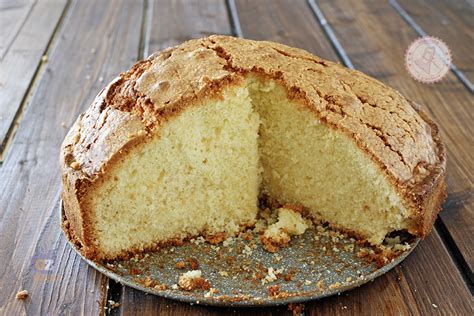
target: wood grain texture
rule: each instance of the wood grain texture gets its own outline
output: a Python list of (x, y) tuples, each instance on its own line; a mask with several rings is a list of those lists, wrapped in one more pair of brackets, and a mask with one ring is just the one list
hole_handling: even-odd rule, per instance
[[(356, 68), (384, 82), (398, 90), (409, 99), (422, 105), (422, 109), (432, 117), (441, 129), (441, 136), (447, 147), (448, 157), (447, 176), (448, 190), (450, 195), (472, 190), (474, 178), (473, 133), (473, 113), (472, 108), (474, 100), (472, 95), (465, 87), (452, 73), (448, 73), (441, 82), (430, 85), (417, 82), (411, 78), (404, 66), (404, 53), (409, 44), (418, 36), (402, 19), (388, 3), (377, 1), (361, 1), (354, 3), (346, 1), (320, 1), (320, 5), (328, 21), (332, 26), (337, 36)], [(474, 223), (474, 208), (463, 208), (460, 212), (452, 211), (446, 206), (440, 216), (445, 223), (455, 243), (472, 273), (474, 265), (474, 246), (471, 240)], [(457, 225), (460, 221), (464, 225)], [(351, 10), (346, 9), (351, 6)]]
[(3, 149), (7, 136), (21, 105), (32, 79), (40, 64), (41, 58), (47, 47), (53, 32), (62, 14), (66, 4), (66, 0), (49, 0), (36, 3), (28, 3), (24, 1), (5, 3), (0, 4), (0, 46), (0, 91), (0, 153)]
[[(51, 53), (48, 64), (35, 90), (4, 163), (0, 170), (0, 314), (5, 315), (27, 314), (32, 315), (57, 315), (61, 314), (76, 315), (91, 315), (98, 314), (106, 296), (106, 277), (87, 266), (65, 241), (60, 229), (58, 208), (60, 187), (59, 156), (60, 145), (67, 131), (62, 125), (70, 126), (80, 112), (88, 106), (104, 84), (118, 74), (120, 70), (129, 68), (136, 60), (138, 51), (143, 4), (137, 1), (79, 1), (72, 3)], [(26, 301), (15, 300), (15, 293), (24, 288), (31, 294)]]
[(444, 245), (437, 232), (435, 230), (427, 239), (421, 242), (413, 255), (407, 258), (405, 262), (401, 264), (402, 271), (409, 285), (421, 315), (470, 315), (474, 309), (474, 299), (467, 286), (457, 270), (451, 257), (447, 256), (447, 250)]
[(443, 235), (447, 240), (448, 245), (454, 248), (453, 255), (457, 257), (463, 270), (472, 286), (474, 283), (474, 274), (472, 268), (472, 259), (474, 256), (472, 242), (472, 236), (474, 236), (474, 225), (470, 224), (474, 222), (474, 211), (474, 189), (469, 189), (464, 191), (449, 193), (443, 208), (448, 211), (448, 214), (441, 213), (440, 217), (442, 220), (439, 224), (440, 229), (442, 229)]
[(428, 35), (435, 36), (447, 43), (451, 50), (453, 61), (457, 66), (471, 82), (474, 82), (474, 45), (474, 5), (468, 1), (442, 0), (429, 1), (425, 0), (412, 1), (410, 0), (398, 0), (399, 4)]
[(237, 0), (236, 4), (241, 24), (244, 37), (250, 39), (275, 41), (280, 43), (305, 49), (323, 58), (334, 61), (338, 60), (337, 55), (326, 38), (317, 21), (309, 9), (305, 1), (298, 0), (291, 2), (290, 6), (287, 0), (262, 0), (258, 1), (248, 0)]
[(0, 2), (0, 60), (3, 59), (6, 52), (11, 45), (14, 39), (18, 34), (30, 14), (32, 9), (37, 1), (33, 0), (7, 0)]
[(177, 45), (187, 40), (194, 38), (206, 37), (212, 34), (223, 34), (230, 35), (231, 31), (227, 12), (224, 0), (187, 0), (165, 1), (155, 0), (152, 7), (151, 31), (149, 41), (149, 54), (168, 47)]
[(146, 295), (139, 291), (126, 287), (124, 287), (122, 294), (122, 303), (119, 309), (113, 314), (118, 315), (177, 315), (207, 315), (212, 316), (225, 315), (266, 316), (291, 314), (286, 310), (286, 306), (278, 308), (252, 308), (234, 309), (213, 307), (196, 305), (197, 304), (192, 305), (150, 295)]

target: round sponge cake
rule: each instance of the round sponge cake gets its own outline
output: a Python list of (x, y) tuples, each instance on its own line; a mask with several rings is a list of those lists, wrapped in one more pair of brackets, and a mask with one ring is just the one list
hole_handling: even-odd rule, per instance
[(77, 119), (62, 145), (61, 158), (65, 228), (88, 257), (94, 259), (114, 259), (201, 234), (207, 236), (234, 235), (244, 228), (255, 224), (258, 212), (258, 199), (263, 195), (284, 204), (299, 205), (307, 217), (353, 233), (375, 245), (382, 243), (388, 233), (404, 230), (421, 238), (428, 234), (445, 198), (445, 177), (446, 155), (435, 124), (397, 91), (362, 73), (319, 58), (305, 51), (276, 43), (253, 41), (224, 36), (212, 36), (191, 41), (152, 55), (115, 79), (97, 97), (89, 109)]

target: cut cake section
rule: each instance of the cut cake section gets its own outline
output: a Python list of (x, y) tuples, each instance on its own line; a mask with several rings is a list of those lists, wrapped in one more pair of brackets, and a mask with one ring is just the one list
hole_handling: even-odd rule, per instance
[(244, 227), (254, 225), (258, 209), (258, 197), (261, 193), (283, 204), (300, 205), (303, 215), (358, 235), (373, 244), (380, 244), (391, 231), (406, 230), (419, 237), (426, 236), (431, 229), (445, 195), (445, 150), (439, 138), (437, 127), (396, 91), (361, 73), (321, 59), (304, 51), (275, 43), (245, 40), (222, 36), (212, 36), (205, 39), (193, 40), (151, 56), (120, 76), (101, 92), (87, 112), (80, 116), (66, 137), (61, 152), (63, 199), (66, 219), (63, 224), (69, 235), (83, 250), (86, 256), (93, 259), (115, 259), (199, 234), (221, 236), (234, 234)]

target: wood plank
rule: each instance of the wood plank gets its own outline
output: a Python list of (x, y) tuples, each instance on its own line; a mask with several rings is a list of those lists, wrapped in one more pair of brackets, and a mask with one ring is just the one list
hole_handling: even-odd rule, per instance
[(441, 0), (430, 1), (424, 0), (414, 1), (402, 0), (398, 0), (399, 4), (411, 17), (428, 35), (435, 36), (443, 40), (450, 47), (454, 63), (473, 84), (474, 82), (474, 56), (472, 53), (474, 50), (474, 6), (467, 1)]
[(473, 258), (474, 256), (472, 242), (472, 236), (474, 236), (474, 225), (468, 225), (474, 222), (474, 212), (472, 211), (474, 208), (474, 190), (470, 189), (465, 191), (450, 193), (443, 207), (449, 212), (448, 214), (442, 213), (440, 217), (443, 220), (438, 223), (438, 227), (444, 238), (447, 239), (447, 244), (452, 245), (454, 249), (453, 253), (459, 261), (460, 265), (470, 282), (474, 285), (474, 274), (472, 268), (472, 262), (466, 262), (466, 258)]
[[(58, 160), (60, 145), (67, 131), (62, 125), (70, 126), (80, 112), (86, 109), (105, 83), (117, 75), (121, 70), (129, 68), (137, 58), (143, 9), (143, 2), (125, 1), (79, 1), (72, 3), (51, 53), (48, 64), (32, 97), (4, 163), (0, 169), (0, 279), (0, 314), (5, 315), (29, 314), (34, 315), (50, 314), (87, 315), (99, 314), (107, 294), (105, 287), (107, 278), (89, 267), (80, 258), (66, 243), (60, 229), (58, 208), (60, 187), (60, 176)], [(15, 300), (15, 294), (22, 289), (28, 290), (31, 296), (25, 301)], [(51, 270), (45, 269), (44, 262), (52, 263)]]
[(155, 0), (152, 6), (151, 32), (149, 40), (149, 54), (168, 47), (177, 45), (189, 39), (204, 37), (214, 34), (223, 34), (230, 35), (231, 31), (227, 12), (224, 0), (207, 0), (203, 1), (195, 0), (191, 0), (163, 1)]
[(447, 250), (437, 232), (433, 232), (425, 241), (421, 241), (414, 255), (407, 258), (406, 262), (401, 265), (403, 273), (412, 291), (421, 315), (456, 315), (471, 314), (474, 309), (474, 300), (472, 295), (466, 284), (457, 271), (452, 260), (444, 260)]
[(8, 135), (16, 116), (19, 111), (28, 88), (41, 62), (41, 58), (60, 19), (66, 4), (67, 0), (49, 0), (27, 5), (27, 1), (21, 1), (17, 3), (1, 3), (0, 8), (0, 43), (4, 43), (5, 47), (0, 47), (0, 154), (5, 146)]
[(120, 311), (115, 314), (124, 315), (182, 315), (201, 315), (216, 316), (225, 314), (229, 314), (251, 316), (281, 315), (288, 314), (286, 307), (274, 308), (256, 308), (234, 309), (213, 307), (198, 305), (192, 305), (166, 299), (151, 295), (146, 295), (139, 291), (126, 287), (124, 287), (122, 294), (122, 304), (120, 307)]
[[(375, 1), (351, 3), (344, 1), (321, 1), (320, 5), (355, 67), (395, 88), (408, 98), (422, 105), (423, 110), (428, 112), (438, 124), (441, 130), (442, 138), (447, 147), (448, 157), (447, 175), (448, 191), (451, 196), (467, 191), (472, 190), (474, 178), (473, 136), (473, 116), (472, 107), (474, 98), (452, 73), (448, 73), (441, 82), (430, 85), (417, 82), (410, 77), (404, 66), (404, 54), (407, 47), (418, 35), (411, 29), (388, 3)], [(474, 246), (471, 239), (474, 222), (474, 208), (463, 208), (461, 212), (451, 211), (449, 202), (440, 216), (446, 225), (471, 274), (474, 266)], [(456, 224), (463, 220), (463, 225)], [(351, 11), (347, 9), (350, 5)]]
[(28, 17), (32, 9), (37, 2), (34, 0), (8, 0), (0, 2), (0, 60), (2, 60), (6, 52), (21, 29), (25, 21)]
[(338, 57), (324, 33), (305, 2), (300, 0), (291, 2), (290, 6), (287, 0), (262, 0), (258, 1), (246, 0), (237, 0), (236, 5), (242, 27), (242, 31), (245, 38), (260, 40), (266, 40), (273, 41), (305, 49), (323, 58), (334, 61), (338, 61)]

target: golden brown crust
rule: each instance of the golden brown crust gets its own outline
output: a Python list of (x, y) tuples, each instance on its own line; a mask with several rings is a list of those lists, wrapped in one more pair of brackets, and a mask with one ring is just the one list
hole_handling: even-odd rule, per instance
[(418, 114), (406, 98), (380, 82), (361, 73), (321, 59), (303, 50), (271, 42), (262, 42), (239, 39), (225, 36), (212, 36), (208, 38), (189, 41), (151, 56), (147, 60), (139, 62), (127, 72), (122, 74), (100, 93), (90, 108), (80, 116), (68, 134), (62, 146), (61, 159), (64, 204), (67, 217), (77, 239), (93, 253), (93, 232), (88, 226), (87, 193), (107, 174), (106, 170), (125, 155), (126, 151), (145, 142), (152, 132), (174, 115), (206, 98), (218, 97), (223, 88), (239, 83), (249, 75), (275, 79), (287, 89), (288, 97), (309, 108), (321, 122), (346, 134), (377, 163), (382, 171), (393, 184), (413, 213), (413, 219), (417, 226), (411, 233), (423, 237), (429, 232), (445, 198), (445, 181), (446, 152), (440, 140), (437, 127), (422, 113)]

